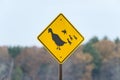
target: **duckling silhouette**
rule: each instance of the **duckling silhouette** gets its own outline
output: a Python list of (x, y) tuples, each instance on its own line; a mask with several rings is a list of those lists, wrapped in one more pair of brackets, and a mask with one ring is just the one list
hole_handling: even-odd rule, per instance
[(70, 34), (69, 37), (72, 41), (73, 39), (71, 35)]
[(57, 45), (57, 49), (61, 50), (60, 47), (61, 46), (62, 46), (66, 43), (68, 42), (63, 41), (59, 36), (58, 34), (53, 33), (52, 29), (50, 27), (48, 30), (48, 33), (51, 33), (52, 39), (55, 43)]
[(77, 40), (77, 37), (74, 35), (73, 37)]
[(64, 32), (62, 33), (67, 34), (67, 31), (65, 29), (61, 31)]
[(71, 45), (73, 43), (67, 38), (68, 43)]

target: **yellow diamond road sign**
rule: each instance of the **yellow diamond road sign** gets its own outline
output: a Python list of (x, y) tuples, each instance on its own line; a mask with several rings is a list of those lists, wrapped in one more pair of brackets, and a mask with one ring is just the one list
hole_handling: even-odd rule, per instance
[(81, 44), (84, 39), (84, 38), (75, 28), (66, 18), (63, 14), (59, 14), (44, 31), (40, 34), (39, 33), (38, 39), (44, 46), (57, 60), (61, 65), (65, 60), (65, 59), (69, 57), (72, 52), (80, 45), (78, 44)]

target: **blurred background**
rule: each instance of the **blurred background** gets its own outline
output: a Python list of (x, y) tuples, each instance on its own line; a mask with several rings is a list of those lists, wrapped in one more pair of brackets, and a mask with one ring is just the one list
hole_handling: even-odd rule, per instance
[(58, 64), (54, 58), (46, 51), (37, 39), (37, 37), (54, 19), (59, 13), (63, 13), (66, 17), (75, 27), (85, 38), (85, 40), (82, 44), (73, 54), (63, 65), (63, 80), (120, 80), (120, 75), (119, 77), (120, 71), (120, 33), (119, 29), (120, 25), (120, 0), (59, 0), (61, 1), (55, 0), (17, 0), (19, 1), (13, 0), (0, 0), (0, 80), (54, 80), (58, 79)]

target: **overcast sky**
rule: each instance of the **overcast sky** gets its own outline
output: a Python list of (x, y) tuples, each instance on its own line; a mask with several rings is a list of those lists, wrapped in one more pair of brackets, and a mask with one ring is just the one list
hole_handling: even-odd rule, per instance
[(41, 45), (37, 39), (37, 35), (43, 30), (44, 30), (59, 13), (63, 13), (68, 19), (78, 30), (85, 38), (85, 42), (94, 36), (98, 36), (100, 39), (104, 37), (105, 36), (107, 36), (112, 40), (119, 36), (120, 39), (120, 0), (0, 0), (0, 46), (3, 45), (11, 45), (32, 46), (34, 45), (41, 46)]

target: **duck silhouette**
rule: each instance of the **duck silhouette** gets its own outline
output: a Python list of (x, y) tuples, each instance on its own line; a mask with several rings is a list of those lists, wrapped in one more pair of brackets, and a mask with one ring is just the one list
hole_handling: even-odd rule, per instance
[(57, 49), (61, 50), (60, 47), (61, 46), (62, 46), (66, 43), (68, 42), (63, 41), (59, 36), (58, 34), (53, 33), (52, 29), (50, 27), (48, 30), (48, 33), (51, 33), (52, 39), (55, 43), (57, 45)]

